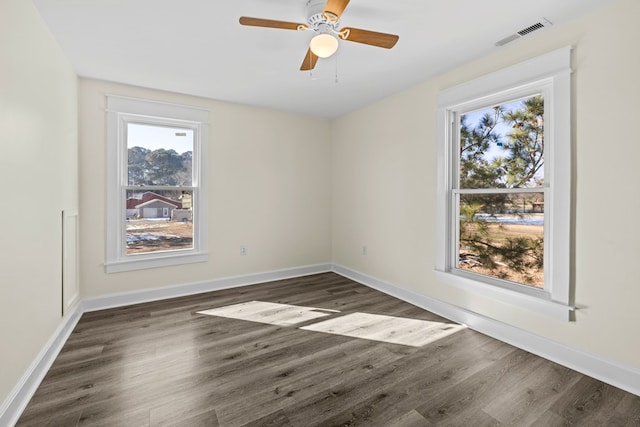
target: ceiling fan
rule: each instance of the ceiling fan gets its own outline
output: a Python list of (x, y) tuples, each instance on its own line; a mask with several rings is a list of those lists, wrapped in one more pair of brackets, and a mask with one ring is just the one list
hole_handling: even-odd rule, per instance
[(351, 0), (325, 0), (307, 0), (307, 23), (305, 24), (258, 18), (246, 17), (240, 17), (239, 21), (242, 25), (302, 31), (312, 31), (316, 34), (311, 40), (307, 53), (299, 70), (304, 71), (312, 70), (316, 65), (318, 58), (325, 58), (334, 54), (338, 47), (338, 39), (391, 49), (397, 42), (400, 36), (349, 27), (339, 28), (339, 19)]

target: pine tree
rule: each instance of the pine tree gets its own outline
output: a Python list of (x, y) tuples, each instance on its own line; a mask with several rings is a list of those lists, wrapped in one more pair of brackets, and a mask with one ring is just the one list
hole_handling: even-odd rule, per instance
[[(486, 112), (475, 126), (469, 125), (463, 115), (460, 126), (460, 189), (487, 189), (540, 187), (543, 182), (542, 173), (544, 169), (544, 99), (540, 96), (533, 96), (508, 109), (503, 106), (496, 106)], [(535, 282), (534, 276), (541, 276), (543, 265), (543, 238), (534, 236), (516, 236), (501, 232), (505, 227), (494, 221), (488, 221), (488, 217), (515, 211), (524, 213), (528, 199), (530, 204), (542, 196), (530, 193), (520, 198), (512, 194), (464, 194), (460, 196), (460, 260), (461, 268), (486, 270), (492, 276), (512, 280), (513, 272), (518, 273), (527, 284), (541, 285)], [(489, 158), (486, 154), (494, 147), (502, 147), (500, 156)], [(500, 134), (499, 129), (509, 129), (505, 135)]]

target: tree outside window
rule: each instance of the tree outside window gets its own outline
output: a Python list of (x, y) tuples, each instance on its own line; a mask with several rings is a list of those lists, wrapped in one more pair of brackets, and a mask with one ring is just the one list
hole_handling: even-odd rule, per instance
[(544, 288), (544, 98), (541, 94), (459, 115), (459, 171), (456, 195), (458, 218), (458, 239), (457, 268), (537, 288)]

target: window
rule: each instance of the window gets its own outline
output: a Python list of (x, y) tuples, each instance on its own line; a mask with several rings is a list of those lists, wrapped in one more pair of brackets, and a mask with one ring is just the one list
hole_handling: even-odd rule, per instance
[(206, 158), (208, 129), (208, 111), (196, 108), (122, 97), (108, 96), (107, 101), (107, 251), (106, 272), (115, 272), (195, 262), (206, 261), (206, 210), (205, 169), (202, 163)]
[(441, 92), (438, 97), (438, 207), (436, 276), (445, 285), (460, 287), (531, 309), (566, 318), (570, 312), (570, 179), (571, 175), (570, 88), (570, 48), (564, 48)]

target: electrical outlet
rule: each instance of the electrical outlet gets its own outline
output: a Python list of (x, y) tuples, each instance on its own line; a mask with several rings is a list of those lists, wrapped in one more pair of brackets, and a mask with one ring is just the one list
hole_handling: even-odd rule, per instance
[(367, 246), (362, 246), (361, 251), (362, 255), (366, 256), (368, 251)]
[(244, 256), (248, 254), (248, 249), (246, 245), (241, 245), (240, 248), (240, 255)]

